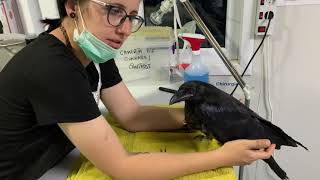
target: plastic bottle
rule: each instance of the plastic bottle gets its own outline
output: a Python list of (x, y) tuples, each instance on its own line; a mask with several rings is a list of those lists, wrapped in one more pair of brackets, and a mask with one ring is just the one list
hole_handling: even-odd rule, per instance
[(183, 33), (181, 37), (181, 38), (189, 43), (192, 49), (192, 61), (190, 65), (185, 69), (184, 74), (184, 81), (188, 81), (195, 80), (202, 81), (208, 83), (209, 79), (209, 71), (207, 67), (202, 61), (200, 51), (201, 44), (204, 42), (205, 38), (203, 35), (199, 34)]

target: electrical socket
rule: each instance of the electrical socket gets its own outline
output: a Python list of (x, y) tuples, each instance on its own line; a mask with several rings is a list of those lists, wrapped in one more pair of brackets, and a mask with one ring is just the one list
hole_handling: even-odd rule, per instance
[(269, 21), (268, 18), (268, 12), (273, 12), (273, 19), (270, 24), (267, 35), (271, 35), (273, 31), (273, 22), (276, 15), (276, 0), (257, 0), (257, 12), (256, 21), (255, 34), (258, 35), (264, 35), (266, 30), (267, 30), (267, 26)]

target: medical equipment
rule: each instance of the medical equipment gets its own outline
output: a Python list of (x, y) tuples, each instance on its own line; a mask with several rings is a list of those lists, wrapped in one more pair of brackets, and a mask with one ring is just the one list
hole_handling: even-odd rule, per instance
[(165, 0), (161, 2), (161, 5), (159, 9), (150, 14), (150, 21), (155, 25), (160, 25), (162, 23), (162, 19), (164, 15), (172, 11), (173, 4), (174, 6), (173, 0)]

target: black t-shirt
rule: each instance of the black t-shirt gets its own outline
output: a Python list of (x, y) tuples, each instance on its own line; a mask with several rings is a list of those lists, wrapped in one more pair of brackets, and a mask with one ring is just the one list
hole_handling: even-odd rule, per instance
[[(71, 151), (74, 147), (56, 123), (75, 122), (81, 122), (91, 120), (99, 116), (100, 112), (91, 92), (97, 90), (98, 74), (93, 63), (84, 68), (80, 62), (65, 45), (52, 35), (47, 33), (43, 33), (34, 41), (16, 54), (4, 68), (0, 73), (0, 180), (36, 179), (62, 159), (67, 153)], [(113, 59), (103, 64), (100, 64), (102, 81), (102, 89), (110, 87), (119, 83), (122, 79)]]

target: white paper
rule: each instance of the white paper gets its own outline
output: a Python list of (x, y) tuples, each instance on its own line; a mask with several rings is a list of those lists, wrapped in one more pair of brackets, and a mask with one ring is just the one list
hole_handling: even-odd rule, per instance
[(278, 6), (296, 5), (305, 5), (316, 4), (320, 4), (320, 0), (276, 0)]

